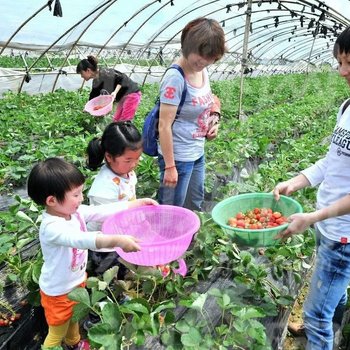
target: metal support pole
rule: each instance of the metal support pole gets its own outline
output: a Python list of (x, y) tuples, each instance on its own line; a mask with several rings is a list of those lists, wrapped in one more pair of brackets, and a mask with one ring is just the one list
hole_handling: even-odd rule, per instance
[(244, 38), (243, 49), (241, 63), (241, 69), (240, 86), (239, 107), (239, 120), (243, 120), (246, 118), (245, 117), (242, 111), (242, 101), (243, 97), (244, 81), (244, 73), (245, 69), (247, 66), (247, 54), (248, 50), (247, 50), (249, 39), (249, 35), (251, 19), (252, 4), (252, 0), (248, 0), (247, 4), (246, 17), (245, 29)]

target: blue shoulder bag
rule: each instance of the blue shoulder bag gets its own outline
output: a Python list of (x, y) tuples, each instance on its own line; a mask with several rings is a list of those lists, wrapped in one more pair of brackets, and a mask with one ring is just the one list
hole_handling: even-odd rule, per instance
[[(158, 156), (158, 125), (159, 119), (160, 101), (159, 96), (156, 103), (153, 108), (148, 114), (145, 119), (142, 131), (143, 145), (143, 152), (150, 156)], [(181, 98), (180, 103), (178, 107), (175, 119), (177, 118), (180, 113), (186, 97), (187, 91), (187, 85), (185, 81), (184, 87)], [(184, 79), (185, 80), (184, 72), (180, 66), (176, 64), (172, 64), (168, 69), (177, 69), (181, 74)]]

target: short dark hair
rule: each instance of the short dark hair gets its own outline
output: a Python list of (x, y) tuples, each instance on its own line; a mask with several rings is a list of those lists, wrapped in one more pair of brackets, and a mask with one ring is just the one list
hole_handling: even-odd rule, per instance
[(209, 58), (217, 60), (221, 59), (227, 50), (225, 43), (225, 34), (220, 24), (216, 20), (202, 17), (193, 20), (186, 25), (183, 30), (181, 36), (181, 46), (184, 57), (187, 58), (189, 54), (194, 53), (199, 55), (205, 58)]
[(337, 38), (333, 48), (333, 55), (336, 59), (338, 54), (343, 54), (341, 53), (349, 54), (350, 52), (350, 27), (347, 27)]
[(87, 165), (91, 170), (95, 170), (102, 165), (106, 152), (110, 154), (113, 157), (122, 156), (127, 149), (134, 151), (142, 148), (142, 136), (134, 124), (129, 121), (121, 121), (119, 122), (112, 122), (106, 127), (101, 138), (94, 137), (89, 143), (87, 149), (88, 158)]
[(61, 203), (65, 200), (65, 193), (85, 183), (85, 178), (81, 171), (74, 165), (60, 158), (54, 157), (45, 160), (35, 165), (30, 172), (27, 182), (27, 189), (29, 197), (38, 205), (45, 205), (48, 197), (53, 196)]

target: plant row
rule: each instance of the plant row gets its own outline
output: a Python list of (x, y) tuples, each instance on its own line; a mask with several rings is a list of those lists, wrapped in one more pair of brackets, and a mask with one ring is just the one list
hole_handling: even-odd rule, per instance
[[(160, 270), (129, 266), (132, 277), (123, 281), (115, 279), (116, 269), (108, 270), (102, 278), (90, 277), (86, 289), (76, 289), (70, 296), (80, 302), (75, 311), (75, 319), (83, 319), (91, 310), (99, 315), (102, 321), (88, 331), (89, 340), (98, 348), (115, 349), (115, 343), (123, 346), (142, 345), (149, 341), (160, 341), (169, 349), (226, 349), (239, 348), (252, 350), (269, 349), (271, 342), (267, 335), (263, 320), (269, 317), (276, 317), (292, 305), (295, 296), (292, 286), (285, 281), (287, 276), (292, 276), (295, 284), (301, 284), (314, 250), (314, 239), (311, 230), (292, 238), (285, 244), (261, 251), (240, 249), (211, 219), (209, 214), (200, 213), (201, 227), (191, 249), (185, 254), (189, 272), (185, 278), (172, 273), (164, 277)], [(218, 191), (217, 201), (234, 193), (271, 191), (277, 182), (292, 176), (325, 154), (327, 147), (326, 137), (332, 132), (337, 107), (347, 94), (346, 86), (333, 74), (318, 74), (310, 76), (285, 76), (246, 80), (244, 109), (250, 117), (245, 121), (239, 121), (237, 95), (232, 96), (238, 81), (216, 83), (213, 88), (222, 101), (224, 117), (220, 126), (220, 135), (216, 141), (207, 143), (207, 179), (225, 175), (228, 180)], [(47, 157), (61, 155), (77, 164), (88, 177), (87, 188), (94, 173), (84, 168), (84, 154), (88, 139), (101, 132), (108, 119), (96, 120), (81, 112), (88, 93), (76, 94), (60, 91), (46, 96), (10, 95), (0, 101), (0, 114), (5, 124), (0, 135), (5, 151), (1, 156), (3, 193), (12, 182), (15, 187), (23, 184), (30, 168), (34, 162)], [(40, 209), (30, 201), (16, 196), (14, 205), (0, 213), (0, 259), (6, 279), (1, 288), (23, 285), (29, 290), (31, 303), (38, 303), (38, 281), (43, 256), (38, 248), (26, 253), (27, 247), (37, 243), (38, 227), (40, 223)], [(137, 170), (139, 179), (139, 196), (155, 194), (158, 180), (157, 164), (153, 158), (143, 157)], [(141, 127), (143, 117), (151, 107), (157, 95), (157, 86), (144, 86), (142, 103), (134, 123)], [(243, 177), (240, 184), (231, 180), (233, 166), (243, 169), (247, 161), (258, 158), (258, 170)], [(295, 195), (307, 211), (313, 208), (315, 192), (311, 188)], [(206, 288), (219, 274), (227, 284), (226, 288), (216, 284)], [(131, 300), (121, 304), (119, 300), (122, 293), (130, 296)], [(211, 192), (213, 184), (208, 179), (206, 188)], [(283, 96), (283, 84), (287, 87)], [(169, 267), (176, 268), (176, 262)]]

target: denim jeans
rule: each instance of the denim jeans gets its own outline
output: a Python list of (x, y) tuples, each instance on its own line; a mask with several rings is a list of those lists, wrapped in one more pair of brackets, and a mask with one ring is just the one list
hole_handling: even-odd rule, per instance
[(350, 281), (350, 244), (345, 244), (330, 240), (316, 231), (318, 245), (315, 266), (311, 280), (309, 292), (308, 296), (304, 304), (303, 311), (304, 325), (307, 338), (307, 350), (333, 350), (333, 322), (340, 324), (342, 320), (347, 299), (347, 295), (346, 291)]
[(160, 186), (158, 196), (159, 203), (184, 207), (192, 210), (196, 210), (200, 211), (204, 198), (205, 161), (205, 157), (204, 155), (197, 160), (188, 162), (180, 161), (175, 161), (176, 168), (178, 173), (178, 182), (175, 188), (168, 187), (163, 185), (164, 171), (165, 165), (164, 158), (159, 154), (158, 160), (160, 171)]

